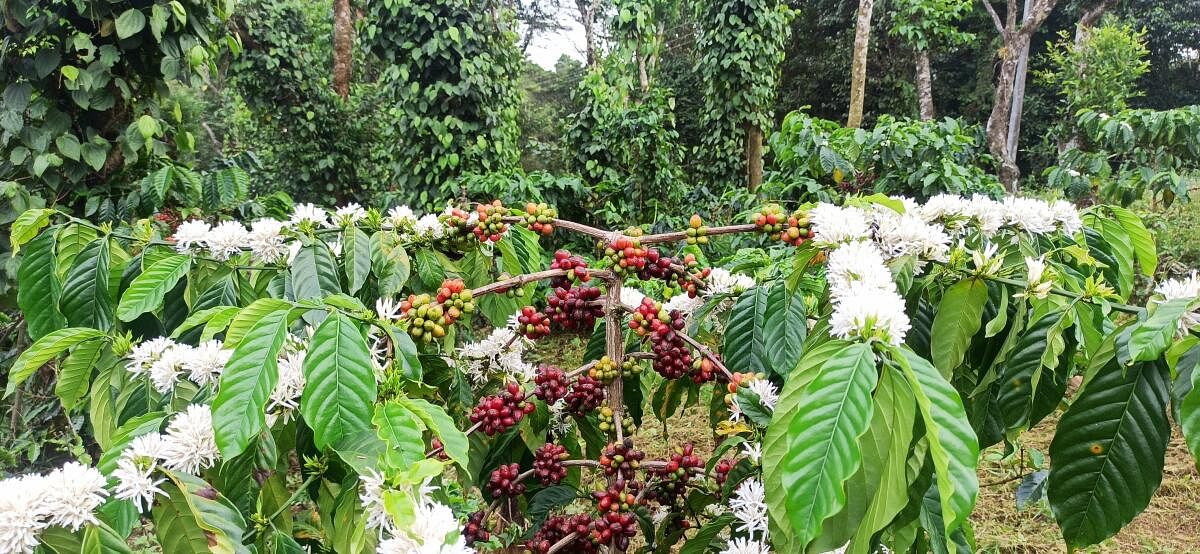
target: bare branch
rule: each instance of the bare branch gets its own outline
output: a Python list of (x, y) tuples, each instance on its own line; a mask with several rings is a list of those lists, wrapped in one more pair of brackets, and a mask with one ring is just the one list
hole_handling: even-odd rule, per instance
[(983, 5), (991, 18), (997, 31), (1002, 35), (1005, 33), (1005, 26), (992, 5), (990, 0), (981, 0)]

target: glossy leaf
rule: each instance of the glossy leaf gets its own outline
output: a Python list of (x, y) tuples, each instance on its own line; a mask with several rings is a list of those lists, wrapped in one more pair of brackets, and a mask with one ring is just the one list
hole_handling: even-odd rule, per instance
[(226, 333), (224, 342), (227, 348), (236, 346), (250, 330), (258, 322), (268, 315), (276, 312), (292, 310), (293, 304), (285, 300), (274, 298), (262, 298), (241, 309), (230, 323)]
[(393, 231), (380, 231), (372, 235), (370, 239), (370, 258), (372, 271), (376, 277), (380, 294), (385, 296), (398, 294), (409, 279), (411, 272), (411, 262), (398, 237)]
[(442, 443), (447, 456), (462, 468), (468, 468), (469, 442), (465, 433), (459, 429), (453, 418), (440, 406), (423, 399), (400, 397), (395, 400), (408, 409), (421, 420), (424, 424)]
[(87, 393), (92, 371), (106, 351), (110, 343), (106, 340), (90, 340), (77, 345), (60, 366), (55, 387), (55, 393), (59, 398), (65, 411), (70, 412)]
[(31, 339), (36, 340), (50, 333), (66, 326), (66, 319), (59, 310), (59, 302), (62, 292), (62, 286), (56, 271), (56, 234), (51, 230), (37, 236), (25, 247), (17, 274), (17, 303), (25, 317), (27, 330)]
[(1079, 547), (1095, 544), (1113, 535), (1145, 508), (1161, 482), (1166, 448), (1170, 437), (1170, 425), (1166, 414), (1169, 392), (1168, 370), (1161, 362), (1141, 363), (1124, 366), (1113, 356), (1085, 384), (1083, 389), (1060, 420), (1049, 451), (1051, 463), (1048, 485), (1050, 504), (1068, 546)]
[(945, 533), (948, 538), (961, 527), (973, 508), (978, 492), (978, 477), (975, 470), (979, 455), (978, 441), (973, 431), (958, 393), (933, 365), (908, 349), (900, 349), (901, 357), (895, 361), (900, 363), (913, 390), (917, 405), (925, 425), (930, 454), (934, 464)]
[(41, 229), (47, 226), (55, 210), (47, 208), (34, 208), (22, 213), (12, 222), (10, 232), (10, 245), (14, 255), (18, 253), (23, 245), (33, 239)]
[(983, 311), (988, 299), (988, 290), (985, 282), (979, 279), (966, 279), (951, 286), (944, 294), (933, 321), (931, 345), (932, 360), (943, 376), (947, 376), (962, 363), (972, 339), (982, 325)]
[(1138, 323), (1132, 329), (1127, 347), (1129, 356), (1133, 361), (1151, 361), (1160, 357), (1170, 346), (1177, 329), (1179, 321), (1183, 314), (1187, 312), (1194, 299), (1181, 298), (1171, 300), (1158, 304), (1154, 310), (1146, 320)]
[(319, 325), (314, 334), (303, 363), (306, 382), (300, 407), (306, 423), (313, 429), (314, 441), (319, 448), (335, 445), (345, 437), (369, 426), (371, 415), (370, 407), (375, 402), (377, 390), (370, 351), (362, 332), (350, 318), (335, 311)]
[(42, 337), (21, 354), (9, 369), (8, 380), (5, 396), (10, 395), (36, 370), (52, 359), (71, 348), (84, 342), (101, 338), (107, 336), (102, 332), (95, 329), (79, 327), (74, 327), (59, 330)]
[(784, 375), (795, 367), (803, 352), (804, 343), (808, 329), (803, 295), (788, 293), (786, 287), (778, 282), (770, 287), (763, 321), (756, 323), (764, 329), (764, 345), (769, 363), (768, 366), (774, 374)]
[(60, 307), (69, 324), (78, 327), (89, 327), (102, 330), (108, 330), (113, 322), (113, 300), (109, 286), (110, 272), (110, 250), (107, 238), (101, 238), (90, 243), (78, 254), (64, 281)]
[(242, 544), (242, 538), (245, 532), (245, 521), (234, 505), (214, 488), (199, 478), (185, 473), (167, 472), (168, 482), (161, 486), (168, 495), (167, 499), (157, 502), (154, 511), (156, 532), (164, 552), (184, 554), (195, 553), (248, 554), (251, 550)]
[(387, 452), (395, 457), (395, 466), (403, 467), (425, 458), (425, 443), (422, 437), (424, 426), (420, 419), (412, 412), (398, 403), (388, 403), (375, 407), (373, 422), (378, 432), (379, 438), (386, 442), (389, 448)]
[(840, 510), (846, 501), (843, 484), (857, 469), (861, 463), (859, 437), (868, 429), (874, 406), (871, 395), (878, 378), (872, 346), (864, 343), (852, 343), (828, 359), (801, 395), (796, 413), (789, 423), (787, 434), (788, 457), (783, 460), (781, 482), (786, 500), (786, 516), (799, 545), (806, 545), (820, 534), (822, 521)]
[(162, 305), (164, 297), (187, 274), (191, 267), (192, 256), (179, 254), (166, 257), (155, 262), (136, 277), (123, 294), (117, 307), (116, 315), (122, 321), (131, 321), (144, 313), (158, 309)]
[(347, 293), (356, 294), (366, 281), (372, 267), (370, 239), (362, 230), (356, 227), (349, 227), (343, 233), (342, 247), (343, 255), (343, 269), (347, 278)]
[(766, 329), (763, 323), (766, 318), (769, 292), (768, 287), (755, 287), (744, 292), (737, 300), (730, 311), (722, 351), (725, 363), (730, 371), (756, 373), (770, 371), (772, 366), (770, 355), (767, 348)]
[(288, 324), (286, 311), (274, 311), (262, 317), (236, 346), (220, 378), (218, 392), (212, 405), (214, 431), (218, 448), (224, 458), (233, 458), (245, 450), (249, 443), (265, 426), (264, 412), (267, 399), (278, 379), (277, 366), (277, 357), (287, 335)]

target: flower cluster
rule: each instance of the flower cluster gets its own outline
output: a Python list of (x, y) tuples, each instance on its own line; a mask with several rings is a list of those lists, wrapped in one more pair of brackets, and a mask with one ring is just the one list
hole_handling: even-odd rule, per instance
[(114, 497), (119, 499), (130, 500), (142, 511), (148, 510), (153, 503), (155, 496), (165, 494), (158, 486), (164, 480), (157, 477), (160, 468), (194, 474), (213, 466), (220, 457), (213, 429), (211, 407), (200, 404), (192, 404), (172, 418), (165, 433), (149, 433), (135, 438), (126, 446), (118, 460), (118, 468), (111, 474), (117, 481)]
[(1033, 198), (1009, 197), (1000, 202), (981, 195), (965, 198), (948, 194), (941, 194), (931, 198), (918, 208), (919, 216), (927, 222), (942, 222), (948, 231), (961, 232), (971, 225), (975, 226), (986, 235), (994, 234), (1002, 228), (1009, 228), (1032, 235), (1038, 235), (1060, 231), (1068, 235), (1073, 235), (1082, 229), (1082, 221), (1076, 208), (1073, 204), (1064, 200), (1049, 202)]
[[(1195, 299), (1200, 298), (1200, 277), (1194, 269), (1187, 277), (1169, 279), (1159, 284), (1155, 290), (1156, 295), (1160, 297), (1162, 302), (1178, 299)], [(1200, 310), (1194, 310), (1183, 315), (1179, 323), (1179, 334), (1186, 334), (1189, 329), (1200, 324)]]
[(104, 476), (96, 469), (77, 462), (69, 462), (45, 475), (31, 474), (0, 480), (0, 553), (31, 553), (38, 544), (39, 535), (45, 528), (58, 525), (76, 532), (86, 524), (98, 522), (94, 513), (103, 503), (108, 493)]
[(477, 342), (464, 345), (458, 349), (458, 357), (468, 377), (477, 385), (486, 383), (492, 376), (504, 380), (515, 380), (522, 383), (531, 381), (535, 374), (534, 366), (524, 361), (522, 357), (526, 349), (531, 345), (531, 341), (519, 335), (510, 328), (502, 327), (493, 330), (489, 336)]
[(175, 342), (168, 338), (158, 337), (133, 346), (129, 353), (126, 369), (137, 376), (147, 375), (155, 390), (162, 394), (169, 394), (183, 376), (200, 386), (215, 386), (221, 373), (232, 354), (231, 350), (224, 349), (221, 341), (213, 340), (207, 341), (195, 347), (185, 344)]
[(890, 272), (884, 264), (883, 255), (874, 244), (863, 241), (855, 241), (843, 245), (830, 252), (827, 270), (831, 301), (834, 307), (830, 322), (832, 334), (842, 338), (878, 338), (893, 344), (901, 344), (910, 326), (903, 298), (899, 295)]
[(360, 477), (362, 487), (359, 495), (360, 501), (367, 515), (366, 527), (378, 531), (381, 540), (377, 547), (376, 554), (474, 554), (475, 550), (467, 546), (465, 537), (461, 534), (462, 526), (449, 507), (431, 498), (434, 489), (425, 485), (415, 490), (397, 490), (398, 496), (413, 503), (412, 525), (407, 528), (401, 528), (388, 511), (384, 499), (385, 494), (393, 490), (379, 474), (373, 472)]

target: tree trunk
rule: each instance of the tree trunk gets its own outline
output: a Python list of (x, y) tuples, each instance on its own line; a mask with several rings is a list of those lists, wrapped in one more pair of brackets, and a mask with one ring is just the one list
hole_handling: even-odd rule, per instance
[(935, 111), (932, 92), (930, 60), (928, 50), (917, 50), (916, 69), (916, 87), (918, 97), (920, 120), (932, 120), (935, 116)]
[(758, 126), (751, 123), (745, 123), (746, 137), (745, 154), (746, 160), (747, 182), (749, 190), (753, 192), (757, 189), (762, 182), (763, 176), (763, 132)]
[(350, 0), (334, 0), (333, 7), (334, 14), (333, 33), (333, 45), (334, 55), (332, 67), (332, 78), (334, 91), (344, 100), (348, 99), (352, 72), (353, 44), (353, 33), (354, 27), (350, 4)]
[(599, 7), (598, 0), (576, 0), (576, 5), (579, 12), (579, 20), (584, 30), (585, 42), (585, 54), (586, 64), (588, 68), (594, 68), (598, 62), (595, 28), (596, 13)]
[(996, 81), (992, 108), (986, 127), (988, 149), (999, 165), (999, 179), (1007, 191), (1016, 193), (1020, 174), (1016, 161), (1017, 143), (1016, 138), (1019, 130), (1024, 93), (1024, 76), (1020, 68), (1023, 57), (1027, 60), (1032, 36), (1046, 19), (1058, 0), (1026, 0), (1025, 18), (1018, 23), (1016, 0), (1008, 0), (1005, 22), (1001, 20), (989, 0), (982, 1), (1002, 39), (999, 69)]
[(847, 127), (856, 128), (861, 127), (865, 94), (866, 68), (874, 0), (860, 0), (852, 58), (850, 104), (848, 112)]

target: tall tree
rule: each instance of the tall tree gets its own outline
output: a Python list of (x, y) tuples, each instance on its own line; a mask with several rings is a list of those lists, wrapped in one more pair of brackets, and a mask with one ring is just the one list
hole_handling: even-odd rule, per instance
[(333, 0), (333, 51), (332, 78), (334, 91), (345, 101), (349, 98), (352, 70), (354, 31), (353, 17), (351, 11), (350, 0)]
[(517, 81), (521, 71), (521, 53), (517, 46), (513, 14), (497, 0), (400, 0), (369, 3), (363, 40), (370, 50), (388, 65), (381, 77), (393, 96), (397, 125), (385, 130), (397, 145), (392, 183), (413, 202), (433, 203), (437, 188), (460, 173), (493, 171), (514, 167), (519, 160), (517, 118)]
[(915, 52), (915, 78), (920, 118), (926, 120), (934, 118), (936, 112), (933, 98), (930, 53), (933, 48), (941, 46), (951, 46), (967, 43), (974, 35), (959, 30), (956, 25), (971, 5), (972, 0), (898, 0), (895, 4), (892, 33), (901, 37)]
[(1025, 91), (1024, 84), (1024, 69), (1028, 58), (1032, 37), (1052, 11), (1058, 0), (1026, 0), (1023, 11), (1016, 0), (1007, 0), (1005, 19), (1001, 19), (990, 0), (981, 0), (1001, 38), (1001, 46), (998, 52), (1000, 64), (996, 78), (992, 109), (987, 124), (987, 138), (989, 150), (999, 165), (999, 175), (1001, 182), (1009, 192), (1017, 191), (1020, 170), (1017, 164), (1017, 140)]
[(856, 128), (861, 126), (863, 115), (863, 107), (865, 99), (866, 74), (872, 15), (874, 7), (874, 0), (860, 0), (857, 18), (854, 44), (852, 57), (850, 99), (847, 121), (847, 127)]
[[(775, 97), (792, 11), (777, 0), (704, 0), (697, 4), (697, 19), (701, 26), (701, 34), (696, 47), (702, 54), (696, 68), (705, 81), (705, 136), (702, 143), (709, 178), (717, 182), (743, 180), (752, 191), (762, 182), (763, 135), (772, 122), (772, 108)], [(741, 157), (742, 163), (730, 162)]]

